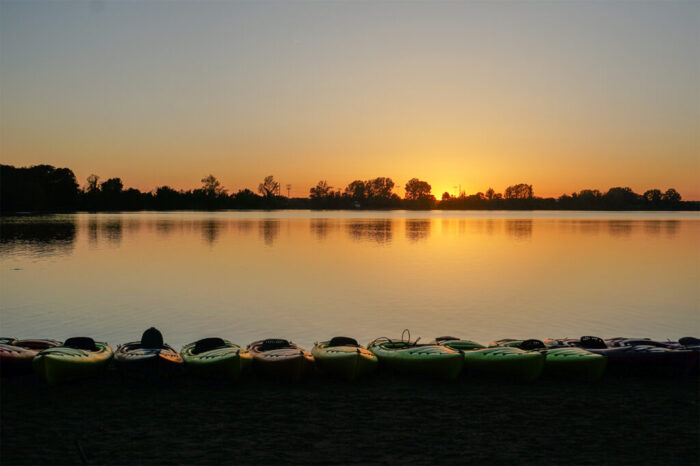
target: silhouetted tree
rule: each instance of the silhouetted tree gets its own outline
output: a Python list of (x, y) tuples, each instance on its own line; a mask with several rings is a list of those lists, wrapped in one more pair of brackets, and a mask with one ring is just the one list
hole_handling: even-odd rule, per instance
[(431, 192), (431, 185), (424, 181), (422, 181), (417, 178), (412, 178), (406, 183), (405, 188), (406, 193), (405, 198), (409, 200), (415, 200), (427, 198), (432, 197)]
[(156, 208), (166, 210), (177, 209), (179, 204), (180, 204), (184, 201), (182, 193), (175, 190), (167, 186), (161, 186), (156, 189), (154, 199)]
[(111, 178), (106, 181), (100, 184), (100, 188), (103, 193), (118, 194), (122, 192), (123, 188), (123, 184), (120, 178)]
[(680, 194), (673, 188), (669, 188), (664, 194), (662, 198), (663, 201), (666, 201), (672, 203), (676, 203), (680, 202), (682, 198)]
[(263, 196), (267, 198), (271, 198), (279, 194), (280, 185), (279, 182), (275, 181), (272, 175), (265, 177), (264, 181), (260, 184), (258, 188), (258, 192)]
[(310, 189), (310, 199), (311, 207), (316, 209), (337, 208), (335, 209), (352, 207), (351, 202), (351, 198), (348, 196), (341, 196), (340, 191), (336, 191), (323, 180), (319, 182), (316, 186)]
[(137, 189), (133, 188), (129, 188), (121, 192), (121, 208), (127, 210), (142, 210), (146, 209), (151, 200), (152, 196), (151, 193), (142, 193)]
[(111, 210), (118, 210), (122, 208), (121, 200), (121, 196), (123, 188), (123, 184), (120, 178), (111, 178), (100, 184), (100, 191), (98, 192), (94, 190), (89, 192), (90, 198), (89, 206), (91, 210), (98, 210), (102, 209)]
[(581, 199), (590, 200), (597, 200), (601, 198), (602, 194), (599, 190), (595, 189), (584, 189), (579, 192), (577, 196)]
[(344, 193), (355, 201), (360, 202), (364, 201), (368, 198), (366, 191), (365, 182), (359, 180), (355, 180), (348, 185), (345, 189)]
[(643, 197), (647, 202), (655, 204), (659, 203), (662, 199), (663, 194), (662, 193), (659, 189), (653, 189), (651, 190), (647, 190), (643, 195)]
[(68, 168), (58, 168), (48, 165), (40, 165), (18, 168), (7, 165), (0, 165), (0, 208), (3, 212), (72, 210), (77, 207), (78, 195), (78, 185), (74, 173)]
[(262, 204), (263, 198), (252, 191), (246, 188), (247, 189), (239, 190), (234, 196), (234, 202), (236, 207), (241, 208), (257, 208), (263, 205)]
[(98, 186), (99, 176), (94, 174), (92, 174), (87, 177), (87, 181), (86, 190), (88, 192), (93, 192), (98, 190)]
[(488, 200), (493, 200), (495, 195), (495, 190), (494, 192), (493, 188), (489, 187), (486, 192), (485, 195)]
[(504, 193), (504, 199), (531, 199), (533, 196), (533, 191), (532, 186), (522, 183), (507, 187)]
[(364, 181), (356, 180), (350, 183), (344, 190), (343, 197), (352, 203), (359, 203), (362, 207), (373, 208), (387, 208), (400, 205), (400, 199), (396, 194), (392, 192), (394, 185), (392, 178), (383, 177), (379, 177), (374, 179)]
[(392, 179), (387, 177), (379, 177), (365, 182), (365, 188), (367, 193), (367, 197), (370, 198), (391, 199), (392, 191), (394, 187), (394, 183)]
[(431, 193), (431, 187), (429, 183), (420, 180), (415, 177), (407, 182), (405, 186), (406, 194), (404, 204), (405, 207), (409, 209), (432, 209), (435, 205), (435, 198)]
[(442, 195), (441, 200), (443, 200), (443, 201), (451, 199), (452, 196), (448, 193), (450, 192), (444, 192)]
[(638, 207), (641, 196), (633, 192), (631, 188), (627, 187), (614, 187), (609, 189), (607, 193), (603, 197), (603, 199), (606, 209), (615, 210), (624, 209), (633, 209)]
[(574, 193), (570, 196), (563, 196), (559, 198), (560, 208), (589, 210), (603, 207), (603, 203), (602, 201), (603, 197), (600, 191), (596, 189), (584, 189), (576, 193)]
[(225, 194), (227, 190), (223, 187), (217, 178), (211, 174), (201, 179), (202, 184), (202, 188), (205, 194), (211, 197), (219, 196), (220, 195)]
[(318, 182), (318, 184), (310, 189), (310, 199), (322, 199), (328, 196), (332, 189), (332, 187), (328, 185), (326, 181), (324, 180)]

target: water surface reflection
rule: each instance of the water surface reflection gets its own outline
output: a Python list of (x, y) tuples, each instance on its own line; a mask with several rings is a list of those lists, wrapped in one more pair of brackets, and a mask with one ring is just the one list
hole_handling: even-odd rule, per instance
[(586, 334), (674, 337), (700, 333), (697, 298), (700, 216), (688, 214), (620, 213), (346, 212), (271, 212), (192, 212), (92, 214), (0, 218), (0, 309), (3, 332), (17, 336), (65, 338), (77, 334), (91, 335), (115, 343), (124, 342), (151, 325), (160, 325), (173, 345), (181, 345), (207, 335), (221, 335), (242, 344), (270, 336), (284, 336), (308, 346), (318, 339), (342, 333), (366, 342), (380, 335), (396, 336), (406, 327), (425, 338), (452, 333), (484, 343), (500, 337), (556, 337)]
[(7, 254), (17, 251), (26, 251), (28, 255), (47, 256), (70, 254), (74, 247), (77, 229), (75, 221), (69, 217), (56, 219), (55, 221), (45, 221), (30, 219), (26, 221), (8, 222), (4, 221), (0, 224), (0, 252)]
[(609, 233), (613, 236), (628, 236), (632, 233), (633, 229), (640, 222), (635, 222), (627, 220), (612, 220), (607, 222)]
[(518, 219), (514, 220), (505, 220), (505, 227), (506, 233), (518, 240), (524, 240), (528, 239), (532, 236), (533, 230), (533, 221), (530, 219)]
[(213, 220), (212, 218), (201, 223), (201, 227), (202, 235), (206, 243), (210, 244), (214, 244), (218, 237), (221, 229), (225, 222), (217, 221)]
[(318, 240), (322, 240), (326, 239), (331, 230), (334, 226), (338, 226), (336, 222), (332, 223), (327, 219), (311, 219), (309, 226), (311, 232)]
[(263, 239), (266, 246), (273, 246), (275, 241), (279, 235), (280, 231), (280, 220), (275, 220), (267, 219), (259, 222), (259, 229), (260, 235)]
[(429, 236), (432, 223), (430, 220), (424, 219), (407, 219), (405, 223), (406, 223), (405, 232), (407, 239), (414, 242), (427, 239)]
[(123, 230), (123, 223), (121, 218), (111, 218), (102, 224), (102, 233), (107, 241), (113, 245), (117, 245), (121, 242)]
[(351, 238), (357, 241), (370, 241), (382, 245), (387, 245), (391, 244), (392, 238), (392, 220), (386, 219), (369, 219), (367, 220), (354, 220), (347, 223), (347, 230)]

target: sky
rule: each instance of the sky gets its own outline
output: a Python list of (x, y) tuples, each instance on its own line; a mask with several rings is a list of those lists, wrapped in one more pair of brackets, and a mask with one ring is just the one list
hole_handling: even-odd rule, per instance
[(291, 196), (304, 196), (321, 179), (340, 189), (353, 180), (387, 176), (396, 181), (398, 195), (410, 177), (429, 181), (437, 198), (442, 192), (502, 190), (515, 183), (531, 183), (537, 196), (553, 196), (589, 188), (629, 186), (638, 192), (674, 187), (687, 199), (700, 200), (700, 1), (624, 1), (298, 2), (152, 1), (20, 2), (0, 1), (0, 162), (20, 166), (44, 163), (73, 169), (81, 185), (92, 172), (103, 178), (121, 177), (125, 185), (147, 191), (162, 185), (187, 189), (198, 187), (202, 177), (213, 173), (229, 191), (256, 187), (268, 174), (291, 187)]

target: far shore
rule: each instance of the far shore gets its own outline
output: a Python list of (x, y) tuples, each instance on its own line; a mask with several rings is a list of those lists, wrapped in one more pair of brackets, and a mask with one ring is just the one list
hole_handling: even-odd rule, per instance
[(629, 187), (612, 187), (605, 191), (594, 189), (584, 189), (554, 197), (538, 197), (532, 185), (520, 183), (509, 186), (501, 194), (490, 187), (483, 192), (468, 194), (460, 189), (457, 195), (447, 192), (433, 193), (431, 184), (414, 177), (405, 184), (403, 198), (393, 191), (397, 186), (390, 177), (382, 177), (366, 180), (354, 180), (344, 188), (332, 187), (324, 179), (309, 189), (307, 197), (291, 197), (291, 185), (287, 185), (287, 196), (282, 195), (280, 182), (271, 175), (266, 177), (255, 192), (247, 188), (230, 193), (214, 175), (201, 178), (202, 188), (176, 190), (166, 185), (144, 192), (134, 188), (125, 188), (121, 178), (116, 177), (100, 182), (100, 177), (93, 174), (87, 178), (87, 184), (81, 189), (72, 170), (45, 165), (18, 167), (0, 164), (0, 214), (14, 212), (121, 211), (164, 210), (224, 210), (275, 209), (349, 210), (358, 209), (382, 210), (542, 210), (643, 211), (671, 211), (700, 210), (700, 201), (684, 201), (681, 194), (674, 187), (664, 190), (656, 188), (637, 193)]
[(23, 216), (35, 216), (57, 214), (85, 214), (108, 213), (163, 213), (186, 212), (284, 212), (299, 212), (304, 211), (316, 213), (331, 212), (347, 212), (351, 213), (370, 212), (446, 212), (478, 212), (483, 213), (516, 212), (540, 212), (573, 213), (582, 212), (591, 213), (595, 212), (609, 214), (618, 212), (628, 214), (637, 213), (641, 214), (648, 213), (667, 214), (691, 212), (700, 212), (700, 201), (685, 201), (683, 208), (650, 210), (650, 209), (537, 209), (506, 208), (500, 209), (416, 209), (394, 208), (375, 209), (367, 208), (348, 209), (344, 208), (330, 209), (315, 209), (307, 207), (289, 208), (276, 208), (266, 209), (262, 208), (238, 209), (233, 208), (207, 209), (196, 208), (190, 209), (181, 208), (173, 209), (140, 209), (130, 210), (126, 209), (106, 210), (56, 210), (34, 211), (0, 212), (0, 217)]

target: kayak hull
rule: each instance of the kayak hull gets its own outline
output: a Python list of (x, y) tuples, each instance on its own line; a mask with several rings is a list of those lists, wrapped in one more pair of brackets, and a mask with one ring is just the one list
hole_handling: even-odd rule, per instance
[(546, 375), (590, 382), (598, 380), (603, 376), (606, 370), (608, 360), (605, 356), (589, 352), (580, 348), (550, 348), (546, 350), (546, 355), (544, 371)]
[(218, 379), (233, 382), (239, 381), (252, 370), (253, 360), (252, 354), (247, 350), (229, 341), (224, 340), (225, 346), (207, 351), (197, 354), (194, 353), (195, 343), (187, 345), (181, 350), (181, 355), (185, 365), (186, 372), (191, 375), (197, 377), (211, 379)]
[(262, 340), (257, 342), (251, 343), (248, 347), (253, 357), (253, 370), (258, 374), (264, 377), (280, 381), (297, 382), (307, 378), (313, 374), (314, 368), (314, 359), (312, 354), (295, 344), (290, 342), (284, 342), (288, 346), (270, 349), (265, 349), (266, 341)]
[(440, 344), (464, 353), (464, 370), (467, 375), (487, 375), (514, 381), (529, 382), (538, 378), (544, 370), (545, 356), (539, 353), (524, 351), (514, 347), (497, 347), (487, 348), (475, 342), (468, 340), (443, 340)]
[(644, 346), (635, 347), (619, 347), (603, 349), (590, 349), (586, 350), (608, 357), (609, 373), (613, 375), (624, 375), (670, 377), (682, 377), (694, 374), (697, 369), (698, 361), (698, 352), (687, 350), (678, 350)]
[(38, 351), (30, 350), (12, 345), (4, 344), (0, 344), (0, 373), (3, 376), (8, 376), (26, 374), (32, 373), (33, 367), (32, 362)]
[(36, 355), (33, 360), (33, 367), (36, 375), (50, 385), (56, 385), (76, 380), (96, 377), (104, 373), (113, 357), (114, 352), (110, 346), (102, 342), (95, 342), (98, 351), (92, 351), (59, 346), (43, 350)]
[[(648, 339), (638, 339), (616, 338), (604, 341), (593, 337), (582, 337), (582, 339), (556, 339), (548, 340), (548, 345), (557, 346), (573, 346), (607, 358), (607, 366), (606, 373), (611, 375), (624, 376), (681, 377), (698, 374), (698, 351), (680, 346), (676, 344), (659, 342)], [(592, 338), (596, 345), (590, 344)], [(584, 344), (584, 338), (590, 339)]]
[(182, 375), (184, 364), (182, 358), (173, 348), (168, 345), (164, 345), (160, 348), (146, 348), (142, 347), (140, 342), (131, 342), (119, 346), (114, 357), (114, 365), (124, 377), (147, 380), (151, 380), (168, 379)]
[(31, 374), (33, 370), (33, 359), (40, 351), (47, 348), (59, 346), (61, 342), (54, 340), (18, 340), (11, 338), (2, 338), (0, 344), (0, 375), (5, 376)]
[(543, 372), (545, 364), (545, 356), (532, 352), (521, 352), (513, 353), (511, 348), (502, 350), (490, 349), (476, 350), (465, 352), (465, 369), (467, 373), (486, 374), (497, 376), (507, 379), (522, 382), (530, 382), (538, 379)]
[(283, 354), (277, 355), (269, 354), (258, 356), (254, 354), (253, 361), (253, 367), (256, 372), (261, 375), (269, 378), (294, 382), (297, 382), (312, 375), (314, 367), (314, 362), (310, 354), (297, 352), (296, 354)]
[(381, 366), (389, 370), (400, 374), (420, 376), (445, 380), (453, 380), (460, 374), (464, 365), (464, 358), (460, 352), (438, 345), (404, 345), (399, 342), (381, 342), (368, 344), (368, 349), (377, 356)]
[(329, 347), (327, 342), (323, 342), (314, 346), (312, 353), (316, 364), (320, 370), (332, 376), (351, 381), (364, 377), (372, 373), (377, 369), (379, 362), (377, 357), (370, 351), (363, 347), (345, 346), (337, 346)]
[[(575, 347), (547, 347), (541, 342), (538, 343), (543, 347), (526, 351), (528, 352), (545, 354), (545, 359), (543, 373), (544, 376), (555, 377), (588, 382), (592, 382), (600, 379), (606, 371), (607, 363), (607, 358), (602, 355), (593, 353), (587, 350)], [(489, 346), (519, 347), (524, 341), (507, 339), (493, 342)]]

